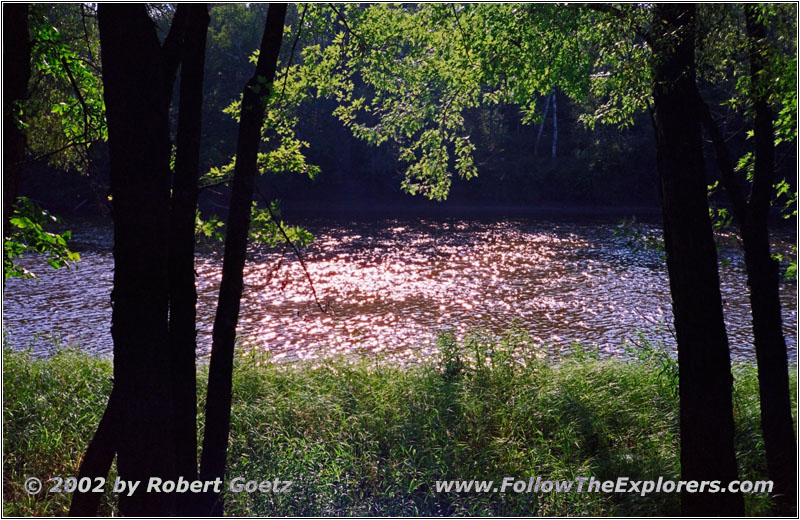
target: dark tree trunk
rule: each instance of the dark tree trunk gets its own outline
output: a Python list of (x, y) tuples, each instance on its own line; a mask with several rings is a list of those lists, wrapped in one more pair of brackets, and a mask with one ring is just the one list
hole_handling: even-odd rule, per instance
[[(255, 73), (244, 88), (242, 99), (235, 168), (227, 226), (221, 284), (217, 311), (214, 324), (206, 407), (205, 427), (200, 476), (204, 481), (224, 477), (230, 422), (233, 358), (236, 329), (243, 286), (243, 277), (255, 177), (257, 170), (257, 157), (265, 114), (264, 98), (272, 88), (282, 39), (284, 22), (287, 8), (287, 4), (270, 4)], [(223, 510), (222, 498), (211, 493), (200, 498), (200, 514), (221, 515)]]
[(753, 183), (746, 218), (740, 221), (750, 292), (755, 349), (757, 358), (761, 411), (761, 422), (768, 468), (775, 485), (775, 496), (779, 514), (795, 516), (796, 511), (796, 466), (797, 450), (790, 402), (787, 353), (782, 328), (781, 308), (779, 296), (779, 266), (770, 253), (768, 218), (775, 162), (773, 116), (761, 75), (767, 65), (766, 56), (757, 49), (766, 35), (766, 28), (757, 16), (757, 7), (750, 5), (744, 7), (748, 39), (751, 45), (750, 62), (751, 90), (753, 94), (754, 126), (754, 166)]
[[(120, 433), (115, 430), (118, 423), (119, 403), (113, 390), (103, 415), (92, 440), (86, 450), (79, 469), (78, 479), (87, 478), (93, 479), (99, 477), (104, 478), (108, 475), (116, 452), (117, 437)], [(102, 493), (82, 492), (76, 490), (73, 495), (68, 516), (86, 517), (96, 515)]]
[(26, 139), (24, 131), (19, 126), (18, 103), (26, 98), (30, 73), (31, 45), (28, 27), (28, 4), (9, 4), (2, 5), (3, 11), (3, 68), (4, 82), (3, 105), (3, 234), (6, 238), (9, 234), (9, 220), (18, 195), (21, 172), (21, 164), (24, 158)]
[(773, 491), (778, 514), (792, 516), (796, 514), (796, 443), (791, 410), (786, 346), (782, 328), (778, 264), (771, 257), (769, 241), (768, 219), (774, 167), (773, 114), (765, 98), (768, 92), (760, 79), (760, 72), (766, 67), (764, 54), (757, 50), (766, 36), (766, 29), (755, 17), (749, 5), (745, 10), (748, 38), (751, 48), (749, 57), (751, 82), (759, 87), (752, 89), (753, 95), (755, 158), (752, 189), (748, 200), (738, 181), (723, 133), (712, 117), (707, 105), (699, 98), (700, 113), (714, 147), (723, 185), (730, 200), (740, 229), (750, 290), (751, 310), (753, 321), (754, 343), (757, 358), (761, 413), (761, 422), (768, 468), (775, 487)]
[[(696, 92), (694, 54), (694, 26), (695, 6), (691, 4), (657, 4), (654, 9), (653, 34), (654, 123), (656, 132), (657, 158), (663, 209), (664, 233), (678, 347), (680, 390), (681, 478), (685, 480), (720, 480), (723, 486), (737, 478), (732, 407), (732, 378), (727, 337), (723, 320), (716, 251), (709, 216), (699, 114), (691, 100)], [(743, 496), (738, 493), (684, 493), (681, 498), (682, 514), (690, 516), (744, 515)]]
[[(201, 131), (202, 96), (206, 38), (209, 19), (207, 6), (203, 4), (187, 4), (188, 11), (185, 39), (181, 49), (181, 58), (178, 125), (177, 129), (175, 167), (172, 188), (172, 205), (170, 217), (169, 276), (170, 303), (169, 332), (175, 429), (175, 449), (177, 474), (188, 480), (197, 479), (197, 432), (196, 425), (197, 409), (196, 386), (196, 304), (197, 298), (194, 273), (195, 215), (197, 206)], [(183, 514), (188, 513), (193, 497), (187, 494), (178, 495), (178, 511)]]
[[(779, 274), (778, 263), (771, 257), (766, 212), (759, 214), (753, 211), (741, 227), (750, 296), (755, 350), (757, 359), (762, 430), (769, 474), (775, 485), (773, 494), (780, 516), (795, 516), (796, 504), (796, 445), (789, 390), (788, 366), (786, 346), (782, 330), (781, 307), (779, 297)], [(758, 129), (754, 135), (758, 149)], [(756, 155), (756, 172), (759, 167), (759, 159)]]
[(132, 497), (120, 493), (120, 513), (129, 516), (165, 515), (175, 511), (174, 496), (161, 493), (145, 493), (146, 483), (151, 477), (174, 479), (176, 470), (172, 413), (171, 365), (168, 344), (168, 238), (170, 179), (169, 95), (164, 92), (166, 69), (155, 27), (143, 4), (100, 4), (98, 14), (103, 70), (104, 96), (109, 135), (112, 205), (114, 224), (114, 287), (112, 293), (112, 336), (114, 343), (114, 379), (120, 408), (118, 430), (117, 467), (120, 478), (144, 482)]
[[(99, 17), (103, 57), (111, 57), (110, 72), (104, 75), (105, 96), (108, 110), (113, 206), (115, 221), (115, 288), (112, 297), (114, 305), (112, 332), (115, 342), (115, 376), (122, 371), (128, 376), (121, 381), (118, 376), (104, 415), (81, 465), (80, 476), (101, 477), (107, 475), (115, 452), (119, 455), (118, 464), (121, 476), (124, 468), (157, 476), (197, 478), (196, 391), (194, 356), (194, 331), (195, 295), (193, 272), (194, 207), (196, 203), (203, 65), (208, 18), (206, 6), (181, 4), (177, 9), (164, 45), (155, 50), (154, 26), (144, 10), (104, 10)], [(165, 195), (169, 201), (169, 151), (168, 112), (177, 68), (182, 59), (186, 59), (183, 84), (176, 165), (177, 177), (173, 192), (178, 210), (171, 213), (163, 204)], [(146, 319), (156, 327), (151, 333), (152, 357), (144, 357), (135, 352), (125, 352), (133, 363), (121, 367), (117, 362), (123, 349), (134, 350), (133, 343), (118, 340), (138, 317), (122, 312), (133, 307), (131, 297), (145, 302), (156, 301)], [(141, 446), (130, 447), (127, 421), (138, 419), (126, 416), (132, 404), (146, 416), (140, 427), (148, 439), (158, 438), (160, 442), (155, 446), (163, 456), (160, 461), (137, 459)], [(139, 495), (131, 499), (120, 497), (120, 510), (139, 514), (147, 511), (163, 514), (188, 509), (186, 498), (177, 507), (173, 496), (161, 494), (160, 499)], [(167, 309), (163, 304), (165, 286), (146, 294), (151, 289), (134, 290), (135, 281), (127, 278), (118, 285), (116, 275), (154, 273), (165, 284), (164, 269), (171, 284), (174, 278), (178, 283), (167, 287), (169, 299), (173, 290), (177, 291), (174, 321), (167, 322)], [(128, 234), (136, 221), (135, 202), (141, 197), (143, 212), (149, 202), (155, 203), (154, 219), (147, 221), (159, 233), (152, 235), (155, 245), (146, 242), (147, 237)], [(92, 494), (75, 493), (70, 513), (74, 515), (94, 515), (100, 498)], [(121, 257), (121, 243), (132, 249), (138, 242), (140, 254), (156, 251), (149, 264), (138, 271), (129, 259)], [(129, 14), (134, 20), (128, 34), (134, 48), (126, 55), (119, 35), (110, 35)], [(178, 245), (184, 246), (188, 235), (188, 254), (170, 254), (172, 234), (179, 234)], [(140, 118), (130, 120), (131, 128), (120, 128), (125, 118), (145, 104), (149, 110), (142, 111)], [(131, 168), (142, 168), (150, 174), (136, 182), (119, 176), (135, 174)], [(145, 373), (153, 385), (134, 387), (135, 373)], [(126, 72), (124, 63), (125, 59), (141, 59), (141, 69)], [(118, 167), (130, 159), (126, 156), (137, 153), (144, 156), (127, 170)], [(136, 99), (124, 89), (144, 88), (150, 91)], [(118, 312), (118, 286), (133, 294), (122, 296)], [(169, 223), (169, 237), (163, 231), (162, 217)], [(187, 233), (183, 215), (188, 212), (191, 216)], [(191, 333), (185, 316), (191, 313)], [(169, 260), (168, 265), (160, 265), (165, 254)], [(187, 278), (192, 297), (186, 297)], [(173, 278), (173, 264), (179, 265)], [(140, 74), (133, 79), (124, 74)], [(156, 180), (150, 188), (144, 183)], [(158, 371), (149, 372), (157, 363)], [(109, 106), (109, 97), (117, 106)]]

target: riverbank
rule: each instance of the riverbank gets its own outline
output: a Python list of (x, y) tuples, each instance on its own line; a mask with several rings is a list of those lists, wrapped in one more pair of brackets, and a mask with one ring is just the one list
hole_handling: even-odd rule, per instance
[[(628, 494), (580, 493), (437, 493), (434, 488), (438, 479), (501, 480), (508, 475), (526, 481), (531, 475), (557, 481), (593, 476), (602, 480), (626, 476), (634, 480), (679, 478), (676, 362), (657, 348), (640, 348), (632, 360), (600, 359), (579, 348), (554, 362), (523, 338), (510, 336), (500, 341), (477, 339), (458, 345), (448, 337), (440, 338), (440, 356), (430, 364), (403, 367), (346, 357), (323, 363), (275, 363), (259, 354), (240, 355), (236, 361), (228, 478), (242, 476), (249, 480), (292, 480), (291, 492), (228, 494), (227, 515), (275, 516), (388, 515), (671, 515), (679, 513), (679, 497), (676, 493)], [(4, 350), (4, 497), (3, 512), (6, 516), (63, 515), (68, 509), (69, 495), (27, 495), (21, 486), (27, 477), (76, 476), (80, 457), (95, 429), (111, 387), (111, 361), (66, 349), (46, 359)], [(736, 363), (734, 368), (738, 458), (741, 479), (766, 480), (759, 421), (757, 379), (753, 365)], [(764, 495), (746, 495), (748, 515), (768, 514), (770, 504)], [(203, 409), (207, 364), (199, 366), (199, 403)], [(110, 492), (102, 500), (102, 514), (116, 513)], [(796, 387), (797, 369), (792, 368), (792, 387)]]

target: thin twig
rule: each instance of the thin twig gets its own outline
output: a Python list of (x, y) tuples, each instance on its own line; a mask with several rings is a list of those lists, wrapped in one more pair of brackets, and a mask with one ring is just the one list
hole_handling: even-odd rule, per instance
[(464, 46), (467, 56), (468, 60), (471, 61), (470, 51), (464, 31), (460, 23), (456, 9), (455, 4), (451, 4), (453, 15), (457, 26), (461, 35), (462, 42)]
[(280, 221), (276, 218), (271, 208), (269, 201), (256, 185), (255, 188), (256, 191), (264, 201), (271, 219), (274, 221), (283, 237), (285, 242), (293, 251), (298, 259), (301, 266), (308, 281), (316, 304), (322, 313), (330, 315), (327, 304), (323, 306), (317, 294), (313, 281), (302, 256), (298, 249), (288, 236), (282, 226)]
[(13, 165), (23, 165), (50, 157), (50, 156), (55, 155), (68, 149), (77, 146), (88, 146), (101, 140), (99, 139), (93, 139), (95, 140), (79, 141), (74, 141), (67, 144), (57, 149), (32, 157), (26, 159), (18, 162)]
[(291, 66), (296, 46), (302, 32), (304, 18), (309, 4), (305, 4), (299, 20), (297, 33), (294, 40), (292, 45), (288, 62), (287, 61), (286, 71), (280, 97), (280, 99), (283, 99), (287, 84), (289, 75), (289, 69)]
[(78, 85), (74, 77), (66, 59), (62, 57), (61, 60), (70, 83), (83, 110), (84, 128), (84, 141), (88, 138), (90, 128), (89, 121), (89, 113), (87, 105)]
[(366, 51), (366, 43), (363, 37), (357, 33), (352, 30), (347, 22), (346, 18), (342, 15), (340, 11), (336, 9), (335, 5), (329, 2), (329, 6), (339, 18), (342, 22), (347, 32), (357, 38), (361, 43), (362, 47), (362, 51)]
[(90, 58), (93, 63), (94, 61), (94, 56), (92, 52), (91, 45), (91, 40), (89, 36), (89, 32), (86, 23), (86, 8), (85, 4), (81, 3), (80, 5), (81, 17), (82, 24), (84, 32), (84, 36), (86, 41), (87, 50)]
[(232, 176), (230, 176), (219, 181), (198, 186), (198, 191), (202, 191), (206, 189), (223, 185), (227, 184), (232, 181)]

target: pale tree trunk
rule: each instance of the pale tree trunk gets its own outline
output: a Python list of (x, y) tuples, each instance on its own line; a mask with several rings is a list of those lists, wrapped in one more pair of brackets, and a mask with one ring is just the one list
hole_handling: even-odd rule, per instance
[(547, 95), (545, 99), (545, 104), (544, 111), (542, 119), (537, 135), (537, 137), (534, 149), (534, 156), (538, 156), (538, 151), (546, 119), (548, 114), (550, 103), (550, 95)]
[(557, 151), (558, 130), (557, 123), (557, 104), (556, 100), (557, 96), (555, 87), (554, 86), (552, 95), (553, 113), (553, 137), (551, 155), (551, 159), (555, 162)]

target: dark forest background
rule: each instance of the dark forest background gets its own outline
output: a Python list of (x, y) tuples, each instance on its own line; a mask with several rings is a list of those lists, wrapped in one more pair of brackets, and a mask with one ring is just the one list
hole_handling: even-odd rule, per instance
[[(309, 163), (319, 166), (322, 172), (313, 180), (299, 174), (267, 174), (256, 179), (261, 190), (280, 202), (285, 212), (402, 210), (425, 211), (446, 208), (459, 211), (474, 209), (578, 210), (658, 208), (659, 202), (653, 131), (648, 114), (640, 114), (628, 128), (599, 125), (593, 130), (585, 127), (579, 116), (594, 108), (591, 99), (580, 105), (570, 101), (566, 95), (556, 92), (556, 135), (551, 104), (545, 118), (533, 124), (523, 124), (523, 112), (515, 104), (474, 109), (465, 116), (475, 148), (479, 176), (469, 180), (455, 178), (447, 201), (436, 202), (406, 194), (401, 190), (402, 166), (397, 159), (397, 148), (390, 142), (375, 147), (354, 137), (332, 113), (337, 102), (327, 99), (315, 99), (299, 107), (297, 136), (311, 145), (306, 152)], [(267, 8), (267, 4), (227, 4), (211, 6), (204, 85), (203, 128), (201, 171), (226, 164), (235, 153), (237, 121), (224, 111), (252, 70), (251, 56), (258, 46)], [(64, 216), (93, 217), (107, 213), (101, 187), (108, 184), (107, 143), (93, 144), (92, 158), (98, 179), (89, 179), (85, 172), (53, 165), (44, 160), (27, 164), (20, 193)], [(786, 177), (794, 191), (796, 184), (796, 150), (791, 144), (778, 147), (776, 180)], [(744, 122), (731, 113), (725, 123), (733, 157), (741, 156), (748, 148)], [(199, 198), (202, 213), (225, 213), (228, 196), (227, 187), (205, 189)], [(714, 184), (717, 174), (710, 145), (706, 149), (708, 184)], [(723, 194), (716, 194), (712, 200), (722, 208), (728, 203)], [(298, 12), (291, 9), (286, 23), (294, 23)], [(709, 100), (723, 95), (706, 91)], [(539, 103), (543, 110), (549, 100), (543, 96)], [(175, 126), (178, 111), (173, 107), (172, 121)], [(282, 60), (286, 60), (289, 46), (284, 46)], [(557, 151), (552, 155), (554, 137)]]

